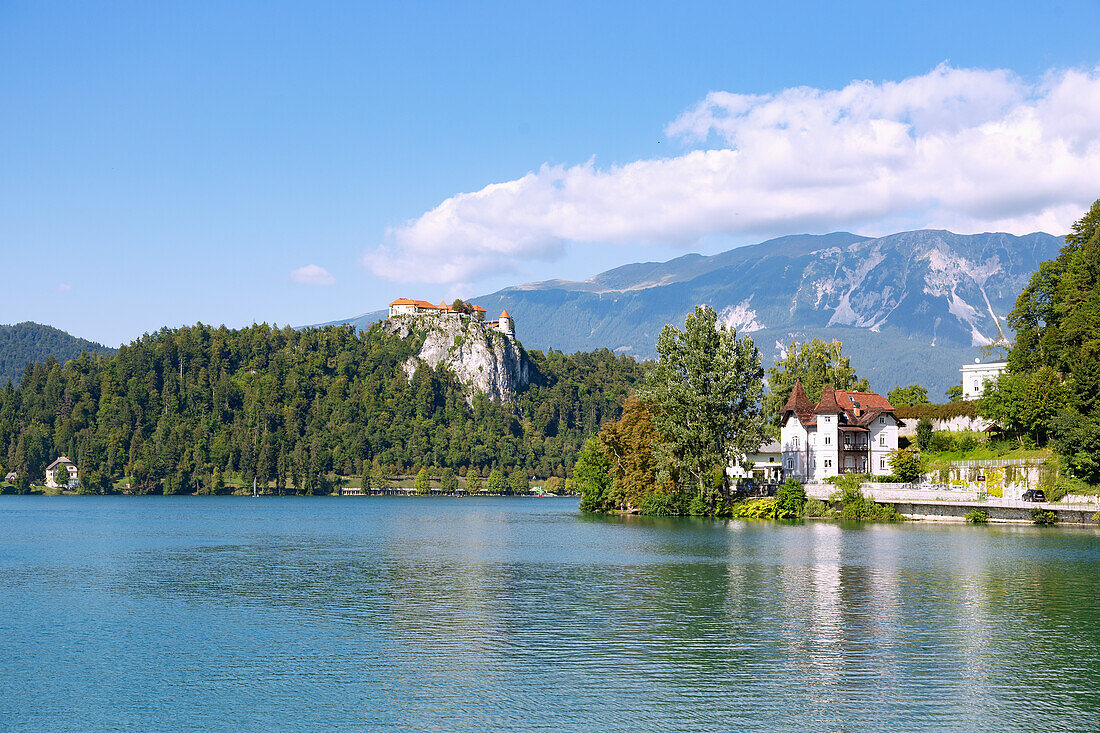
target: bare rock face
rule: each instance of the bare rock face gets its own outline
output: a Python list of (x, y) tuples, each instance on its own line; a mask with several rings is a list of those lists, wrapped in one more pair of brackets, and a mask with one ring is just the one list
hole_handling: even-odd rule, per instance
[(418, 354), (408, 359), (403, 367), (410, 380), (419, 364), (425, 364), (433, 369), (441, 364), (453, 372), (466, 391), (467, 401), (472, 402), (474, 394), (483, 393), (496, 402), (514, 401), (517, 390), (529, 384), (529, 365), (526, 354), (516, 340), (475, 319), (457, 314), (397, 315), (385, 322), (384, 329), (405, 339), (415, 332), (425, 333), (425, 340)]

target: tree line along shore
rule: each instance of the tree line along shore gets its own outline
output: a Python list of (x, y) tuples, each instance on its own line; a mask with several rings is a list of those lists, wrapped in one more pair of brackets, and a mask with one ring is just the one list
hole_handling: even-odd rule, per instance
[[(213, 494), (257, 487), (266, 493), (326, 494), (357, 485), (365, 490), (395, 485), (395, 476), (413, 476), (414, 489), (494, 486), (494, 493), (520, 493), (548, 483), (550, 493), (580, 493), (584, 510), (731, 516), (742, 512), (726, 468), (778, 434), (777, 418), (796, 381), (816, 395), (824, 388), (866, 390), (837, 341), (796, 344), (766, 373), (753, 339), (719, 323), (713, 308), (698, 306), (681, 328), (669, 324), (656, 339), (657, 361), (643, 362), (605, 350), (572, 354), (525, 350), (532, 377), (510, 403), (472, 394), (444, 367), (403, 368), (420, 347), (417, 335), (402, 338), (377, 325), (361, 332), (348, 325), (299, 330), (258, 325), (238, 330), (200, 324), (146, 335), (109, 357), (85, 354), (64, 364), (52, 359), (26, 367), (18, 388), (9, 383), (0, 393), (0, 446), (7, 446), (4, 491), (27, 492), (55, 456), (70, 455), (81, 470), (77, 491), (91, 493)], [(1002, 429), (997, 442), (980, 446), (992, 452), (1044, 451), (1083, 492), (1100, 483), (1100, 200), (1074, 226), (1060, 254), (1037, 270), (1007, 318), (1016, 342), (991, 345), (1007, 353), (1008, 368), (975, 402), (957, 402), (960, 390), (950, 390), (950, 403), (933, 406), (920, 385), (897, 386), (888, 397), (920, 421), (917, 439), (891, 457), (894, 479), (914, 480), (933, 465), (937, 452), (978, 450), (977, 439), (933, 434), (926, 425), (934, 415), (969, 412), (987, 417)], [(873, 518), (877, 510), (863, 503), (850, 479), (838, 478), (838, 510)], [(799, 492), (790, 484), (772, 505), (794, 507)], [(802, 497), (799, 516), (818, 509)]]

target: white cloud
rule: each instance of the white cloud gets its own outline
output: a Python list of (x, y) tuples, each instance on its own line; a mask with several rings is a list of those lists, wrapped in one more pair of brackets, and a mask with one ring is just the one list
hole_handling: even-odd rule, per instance
[(296, 283), (314, 286), (326, 286), (336, 284), (336, 278), (324, 268), (315, 264), (310, 264), (293, 270), (290, 275), (291, 279)]
[(72, 290), (72, 285), (68, 283), (61, 283), (57, 285), (56, 290), (58, 292), (68, 292)]
[(364, 254), (364, 264), (377, 274), (393, 279), (451, 283), (495, 271), (506, 271), (529, 259), (557, 259), (569, 242), (623, 244), (671, 243), (689, 246), (707, 234), (766, 235), (853, 228), (871, 234), (924, 226), (958, 231), (1063, 232), (1100, 193), (1095, 174), (1100, 168), (1100, 69), (1051, 71), (1038, 82), (1027, 82), (1008, 71), (963, 69), (942, 65), (925, 75), (894, 82), (854, 81), (839, 91), (799, 87), (761, 96), (714, 92), (668, 125), (666, 134), (696, 148), (672, 158), (648, 159), (600, 169), (593, 160), (574, 166), (545, 166), (518, 179), (453, 196), (416, 219), (388, 231), (385, 244)]

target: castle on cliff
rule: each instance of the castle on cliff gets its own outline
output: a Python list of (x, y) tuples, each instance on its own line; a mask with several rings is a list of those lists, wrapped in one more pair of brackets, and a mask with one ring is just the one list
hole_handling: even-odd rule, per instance
[(467, 312), (454, 309), (443, 301), (438, 306), (427, 301), (399, 298), (389, 303), (389, 318), (407, 315), (433, 315), (438, 316), (451, 314), (471, 317), (508, 336), (515, 338), (515, 327), (514, 320), (505, 309), (497, 320), (486, 322), (486, 310), (477, 304), (469, 304)]

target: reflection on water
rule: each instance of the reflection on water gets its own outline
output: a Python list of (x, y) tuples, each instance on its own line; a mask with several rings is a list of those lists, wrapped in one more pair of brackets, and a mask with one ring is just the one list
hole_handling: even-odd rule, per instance
[(302, 729), (423, 730), (871, 730), (956, 729), (1095, 730), (1100, 708), (1100, 538), (1095, 531), (994, 526), (785, 524), (581, 516), (568, 500), (73, 498), (2, 497), (0, 506), (0, 730), (298, 730)]

